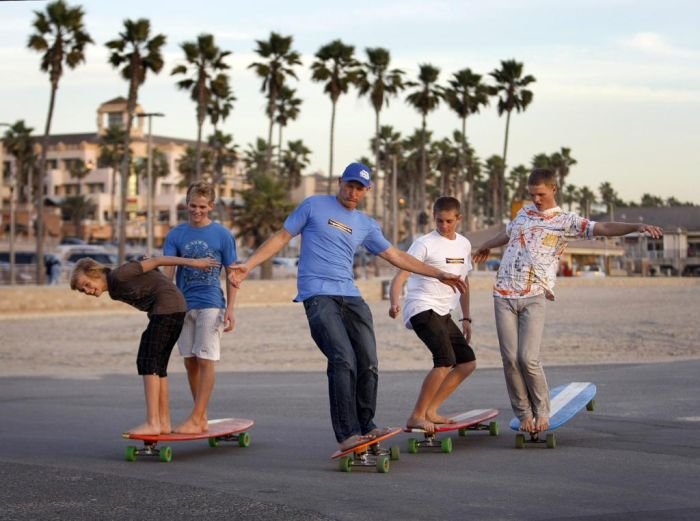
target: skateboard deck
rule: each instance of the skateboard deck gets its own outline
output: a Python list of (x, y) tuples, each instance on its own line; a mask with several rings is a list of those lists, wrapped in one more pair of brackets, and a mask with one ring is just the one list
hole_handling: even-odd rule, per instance
[[(595, 384), (588, 382), (573, 382), (550, 389), (550, 423), (545, 440), (540, 439), (539, 433), (520, 433), (516, 435), (516, 448), (523, 448), (526, 442), (533, 443), (546, 443), (548, 448), (556, 448), (556, 438), (553, 431), (569, 421), (584, 408), (590, 411), (594, 411), (596, 390)], [(520, 420), (514, 417), (510, 423), (510, 429), (520, 431)], [(526, 434), (530, 436), (526, 441)]]
[(387, 433), (383, 435), (362, 443), (343, 451), (339, 450), (331, 455), (331, 459), (339, 459), (339, 466), (341, 471), (346, 472), (351, 472), (353, 467), (375, 467), (378, 472), (383, 473), (389, 472), (390, 466), (390, 460), (398, 460), (400, 457), (400, 450), (398, 446), (393, 446), (387, 449), (380, 446), (380, 442), (396, 435), (402, 431), (401, 428), (390, 428)]
[(453, 448), (452, 437), (446, 437), (438, 440), (438, 434), (443, 432), (458, 431), (459, 435), (463, 437), (470, 431), (488, 431), (491, 436), (498, 436), (499, 432), (499, 426), (497, 422), (492, 421), (487, 424), (486, 422), (498, 416), (499, 412), (497, 409), (476, 409), (466, 412), (450, 415), (449, 418), (453, 423), (436, 424), (435, 433), (430, 433), (420, 428), (405, 428), (403, 431), (413, 433), (424, 433), (424, 439), (420, 440), (413, 438), (408, 439), (408, 452), (414, 454), (418, 452), (419, 448), (438, 448), (444, 453), (451, 453)]
[(162, 442), (177, 442), (207, 439), (211, 447), (217, 447), (222, 441), (233, 441), (242, 447), (249, 447), (251, 440), (247, 430), (254, 425), (254, 421), (249, 419), (233, 418), (211, 420), (208, 423), (208, 431), (197, 434), (181, 434), (175, 433), (156, 435), (144, 435), (125, 433), (121, 436), (126, 439), (144, 441), (143, 449), (133, 446), (127, 446), (125, 453), (126, 461), (135, 461), (138, 456), (154, 456), (165, 462), (171, 462), (173, 455), (171, 446), (156, 446)]

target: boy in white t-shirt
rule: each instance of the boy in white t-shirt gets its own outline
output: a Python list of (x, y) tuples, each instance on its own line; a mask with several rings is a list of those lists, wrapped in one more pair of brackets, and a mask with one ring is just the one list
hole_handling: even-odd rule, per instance
[[(461, 296), (429, 278), (402, 270), (398, 271), (391, 283), (389, 315), (394, 318), (401, 312), (400, 297), (403, 285), (408, 280), (403, 316), (406, 327), (413, 330), (432, 353), (434, 366), (424, 379), (419, 396), (407, 424), (407, 428), (420, 428), (432, 433), (436, 423), (447, 423), (451, 421), (437, 412), (439, 407), (476, 368), (475, 354), (469, 343), (471, 336), (471, 325), (468, 274), (471, 269), (471, 245), (468, 239), (455, 231), (461, 219), (460, 202), (452, 197), (440, 197), (435, 202), (433, 212), (436, 227), (434, 231), (416, 239), (407, 252), (426, 264), (457, 275), (464, 279), (467, 289)], [(459, 303), (462, 313), (462, 331), (451, 318), (451, 311)]]

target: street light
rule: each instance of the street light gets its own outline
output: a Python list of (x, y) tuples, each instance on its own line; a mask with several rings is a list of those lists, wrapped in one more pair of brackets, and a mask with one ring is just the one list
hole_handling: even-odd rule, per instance
[[(15, 214), (15, 201), (14, 199), (15, 183), (14, 171), (10, 165), (10, 195), (9, 199), (10, 205), (9, 212), (10, 216), (9, 259), (9, 285), (15, 285), (15, 271), (16, 267), (15, 250), (15, 233), (16, 229)], [(4, 181), (4, 172), (1, 171), (2, 163), (0, 163), (0, 186)], [(12, 128), (12, 124), (0, 122), (0, 126)]]
[(151, 113), (140, 113), (136, 116), (140, 118), (148, 118), (147, 158), (147, 215), (146, 220), (147, 236), (146, 255), (150, 256), (153, 249), (153, 206), (152, 167), (152, 117), (164, 117), (166, 114), (155, 112)]

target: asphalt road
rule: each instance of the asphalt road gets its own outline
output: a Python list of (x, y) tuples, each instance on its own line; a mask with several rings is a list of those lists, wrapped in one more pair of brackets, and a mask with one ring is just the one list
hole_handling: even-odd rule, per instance
[[(514, 433), (507, 428), (510, 415), (501, 370), (479, 370), (444, 407), (448, 412), (477, 408), (499, 407), (501, 435), (493, 438), (486, 433), (471, 433), (465, 438), (454, 437), (454, 453), (407, 453), (404, 433), (392, 439), (402, 447), (401, 460), (393, 462), (388, 475), (370, 471), (340, 472), (329, 456), (336, 448), (329, 421), (324, 373), (220, 374), (209, 417), (248, 417), (254, 419), (251, 447), (223, 446), (211, 449), (205, 441), (173, 444), (174, 458), (171, 464), (148, 458), (126, 463), (123, 454), (128, 441), (121, 439), (120, 432), (142, 420), (143, 408), (142, 386), (139, 377), (110, 376), (85, 380), (22, 378), (0, 378), (0, 520), (168, 519), (311, 520), (515, 519), (520, 520), (700, 520), (700, 360), (661, 364), (553, 367), (547, 369), (550, 386), (573, 381), (593, 381), (598, 387), (595, 412), (583, 412), (557, 431), (558, 448), (551, 450), (541, 446), (515, 450)], [(377, 421), (387, 425), (402, 425), (414, 402), (423, 372), (385, 372), (381, 374)], [(171, 375), (171, 401), (175, 422), (186, 415), (190, 403), (183, 374)]]

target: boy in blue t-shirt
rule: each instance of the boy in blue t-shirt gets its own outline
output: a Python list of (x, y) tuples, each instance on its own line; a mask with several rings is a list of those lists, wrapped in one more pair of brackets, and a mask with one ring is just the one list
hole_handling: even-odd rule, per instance
[(327, 369), (332, 426), (342, 451), (382, 434), (384, 430), (377, 428), (374, 422), (378, 377), (376, 346), (371, 312), (355, 285), (352, 268), (354, 252), (361, 244), (372, 254), (378, 255), (399, 268), (436, 278), (461, 292), (466, 289), (463, 279), (427, 265), (391, 245), (384, 237), (376, 221), (356, 209), (370, 189), (370, 168), (360, 163), (350, 163), (341, 176), (337, 195), (312, 196), (303, 201), (287, 218), (282, 229), (267, 240), (243, 264), (230, 267), (229, 279), (237, 288), (253, 268), (278, 253), (296, 234), (302, 236), (298, 275), (298, 294), (294, 301), (303, 302), (312, 337), (329, 362)]
[[(226, 281), (226, 299), (222, 292), (220, 276), (221, 269), (203, 271), (181, 266), (177, 268), (176, 283), (184, 295), (188, 310), (178, 344), (180, 352), (183, 357), (194, 402), (194, 407), (189, 417), (174, 429), (175, 433), (196, 434), (208, 430), (207, 409), (215, 381), (215, 362), (220, 359), (220, 344), (222, 332), (232, 331), (236, 325), (233, 308), (237, 289)], [(215, 192), (211, 183), (197, 182), (189, 187), (187, 194), (189, 222), (174, 227), (167, 235), (163, 249), (163, 254), (188, 258), (215, 258), (226, 268), (236, 261), (236, 250), (233, 236), (227, 228), (211, 220), (209, 216), (215, 202)], [(171, 280), (175, 268), (166, 268), (166, 274)]]

